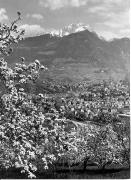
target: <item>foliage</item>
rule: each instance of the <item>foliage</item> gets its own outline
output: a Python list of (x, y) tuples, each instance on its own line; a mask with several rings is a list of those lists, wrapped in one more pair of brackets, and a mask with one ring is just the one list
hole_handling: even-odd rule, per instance
[(21, 19), (21, 13), (19, 12), (17, 12), (18, 18), (11, 23), (11, 26), (9, 26), (5, 24), (0, 24), (0, 54), (8, 55), (12, 52), (12, 48), (10, 48), (11, 44), (18, 43), (19, 41), (20, 40), (21, 40), (24, 33), (24, 30), (20, 31), (21, 30), (18, 30), (17, 22)]
[[(24, 90), (23, 85), (31, 81), (35, 82), (38, 77), (41, 70), (46, 68), (42, 66), (38, 60), (35, 60), (35, 62), (28, 65), (25, 64), (24, 58), (21, 58), (22, 63), (18, 63), (12, 68), (8, 67), (7, 62), (1, 57), (0, 64), (0, 76), (1, 82), (5, 85), (6, 89), (6, 93), (0, 97), (1, 104), (0, 111), (0, 142), (1, 146), (0, 151), (1, 160), (0, 161), (1, 165), (7, 168), (14, 166), (22, 169), (22, 172), (28, 173), (28, 177), (35, 177), (32, 172), (36, 171), (40, 163), (46, 169), (48, 168), (48, 164), (55, 160), (56, 160), (57, 156), (61, 155), (63, 149), (64, 137), (64, 128), (60, 128), (64, 125), (63, 119), (59, 119), (59, 115), (56, 110), (52, 109), (52, 114), (48, 114), (43, 114), (41, 106), (45, 101), (45, 97), (41, 94), (37, 95), (35, 98), (38, 101), (34, 102), (34, 97), (28, 94)], [(13, 32), (19, 33), (15, 24), (17, 20), (12, 23), (10, 28), (7, 26), (1, 26), (1, 39), (2, 45), (1, 52), (5, 54), (7, 52), (8, 54), (8, 48), (10, 44), (20, 39), (21, 32), (17, 37), (14, 37), (10, 34)], [(5, 44), (8, 39), (9, 43)], [(51, 119), (51, 115), (54, 117)], [(19, 16), (18, 20), (21, 18)]]
[[(128, 157), (124, 150), (129, 151), (129, 138), (128, 140), (126, 135), (126, 145), (124, 146), (120, 139), (119, 140), (118, 135), (116, 131), (114, 131), (113, 126), (110, 124), (102, 126), (95, 125), (90, 123), (82, 126), (78, 126), (77, 129), (72, 129), (71, 132), (70, 136), (68, 138), (68, 143), (70, 147), (68, 149), (67, 153), (65, 153), (63, 158), (72, 166), (80, 164), (83, 162), (84, 168), (85, 170), (87, 165), (98, 166), (98, 167), (103, 169), (107, 166), (111, 165), (116, 164), (122, 165), (126, 157), (126, 161), (129, 160), (129, 154)], [(121, 153), (125, 153), (124, 157)]]

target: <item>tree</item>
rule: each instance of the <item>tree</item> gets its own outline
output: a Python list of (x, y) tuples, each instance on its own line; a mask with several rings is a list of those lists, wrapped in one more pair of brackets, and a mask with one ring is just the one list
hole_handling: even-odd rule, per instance
[(18, 30), (17, 22), (20, 20), (21, 20), (21, 13), (19, 12), (17, 12), (18, 18), (11, 23), (11, 26), (9, 26), (5, 24), (0, 24), (0, 56), (1, 54), (5, 55), (9, 55), (12, 51), (11, 45), (15, 43), (16, 43), (20, 42), (18, 41), (21, 40), (24, 34), (24, 30)]
[[(126, 123), (128, 122), (122, 122), (120, 123), (115, 124), (114, 123), (113, 128), (117, 135), (117, 137), (120, 143), (122, 148), (121, 154), (122, 160), (123, 158), (123, 163), (125, 163), (126, 162), (130, 168), (130, 122)], [(124, 121), (128, 121), (127, 119)]]
[[(34, 101), (34, 97), (30, 94), (26, 93), (23, 85), (29, 82), (35, 82), (39, 76), (41, 70), (45, 70), (46, 68), (40, 64), (39, 60), (35, 60), (33, 63), (26, 65), (25, 63), (25, 59), (21, 57), (21, 63), (16, 63), (13, 68), (9, 67), (6, 61), (2, 57), (0, 60), (0, 81), (4, 84), (6, 91), (0, 98), (1, 105), (0, 110), (0, 163), (3, 167), (7, 168), (11, 167), (15, 167), (19, 168), (31, 178), (36, 176), (33, 172), (37, 170), (41, 166), (45, 169), (47, 169), (49, 164), (56, 160), (63, 152), (64, 138), (65, 131), (64, 130), (64, 119), (60, 119), (57, 111), (52, 108), (51, 113), (43, 113), (43, 109), (42, 105), (45, 101), (45, 98), (43, 94), (36, 95), (35, 97), (37, 101)], [(3, 55), (9, 55), (11, 51), (11, 45), (18, 42), (22, 37), (24, 31), (18, 31), (17, 23), (20, 19), (20, 14), (18, 11), (18, 18), (14, 21), (12, 23), (10, 27), (6, 25), (1, 25), (0, 30), (0, 45), (1, 43), (0, 52)]]
[(100, 168), (104, 170), (107, 165), (116, 164), (122, 164), (122, 156), (120, 154), (123, 149), (121, 144), (117, 137), (117, 135), (113, 128), (112, 124), (108, 124), (100, 128), (99, 131), (98, 135), (97, 135), (92, 143), (95, 144), (94, 151), (94, 160), (98, 166)]
[(88, 165), (92, 166), (96, 166), (103, 170), (107, 167), (106, 166), (117, 164), (122, 165), (126, 162), (124, 161), (129, 161), (129, 154), (126, 153), (129, 152), (129, 139), (125, 139), (126, 138), (122, 135), (123, 139), (124, 137), (124, 146), (122, 141), (118, 138), (118, 134), (114, 129), (112, 124), (104, 125), (105, 126), (100, 126), (93, 124), (88, 123), (87, 125), (81, 125), (76, 128), (77, 129), (72, 129), (68, 139), (68, 145), (69, 145), (67, 153), (64, 154), (64, 157), (69, 164), (74, 165), (83, 163), (83, 169), (85, 170)]

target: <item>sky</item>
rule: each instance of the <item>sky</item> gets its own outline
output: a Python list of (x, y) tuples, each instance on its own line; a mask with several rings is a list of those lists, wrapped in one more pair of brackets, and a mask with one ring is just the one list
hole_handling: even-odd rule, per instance
[(17, 11), (20, 11), (22, 15), (22, 19), (19, 23), (19, 27), (25, 29), (26, 33), (25, 36), (35, 36), (46, 32), (55, 29), (59, 29), (72, 23), (84, 23), (85, 25), (89, 25), (90, 28), (98, 34), (108, 40), (114, 38), (129, 37), (130, 28), (129, 23), (129, 14), (130, 0), (0, 0), (0, 23), (9, 23), (17, 17)]

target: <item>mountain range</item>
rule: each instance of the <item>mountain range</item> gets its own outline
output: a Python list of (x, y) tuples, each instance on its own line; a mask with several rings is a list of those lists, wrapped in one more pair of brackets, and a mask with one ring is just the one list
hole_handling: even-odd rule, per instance
[(54, 79), (60, 81), (79, 81), (84, 80), (91, 81), (95, 81), (112, 78), (116, 80), (120, 79), (129, 78), (130, 66), (130, 39), (128, 38), (115, 39), (108, 41), (103, 38), (98, 36), (87, 24), (87, 26), (81, 23), (77, 24), (72, 24), (57, 31), (53, 31), (49, 33), (34, 37), (30, 37), (26, 38), (20, 42), (18, 46), (14, 46), (14, 50), (12, 54), (7, 58), (8, 64), (14, 65), (14, 63), (18, 62), (20, 57), (25, 57), (27, 62), (27, 63), (32, 62), (36, 59), (40, 60), (42, 64), (48, 67), (48, 71), (42, 73), (41, 78), (42, 80), (46, 78), (50, 79)]

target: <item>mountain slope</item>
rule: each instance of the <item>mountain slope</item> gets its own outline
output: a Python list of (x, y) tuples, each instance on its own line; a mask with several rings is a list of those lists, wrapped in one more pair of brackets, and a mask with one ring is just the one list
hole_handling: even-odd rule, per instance
[(35, 37), (26, 38), (26, 39), (20, 42), (19, 46), (14, 47), (14, 51), (11, 56), (7, 58), (8, 61), (11, 65), (18, 61), (18, 58), (22, 56), (26, 58), (27, 62), (31, 62), (36, 59), (40, 59), (41, 63), (49, 67), (49, 71), (43, 74), (41, 78), (46, 78), (48, 77), (60, 80), (61, 79), (79, 80), (86, 79), (91, 80), (98, 79), (98, 80), (111, 78), (118, 79), (122, 79), (129, 73), (130, 55), (129, 45), (130, 47), (130, 41), (128, 38), (116, 39), (109, 41), (104, 40), (99, 38), (97, 34), (86, 29), (82, 31), (73, 33), (62, 37), (53, 36), (50, 34), (43, 35)]

